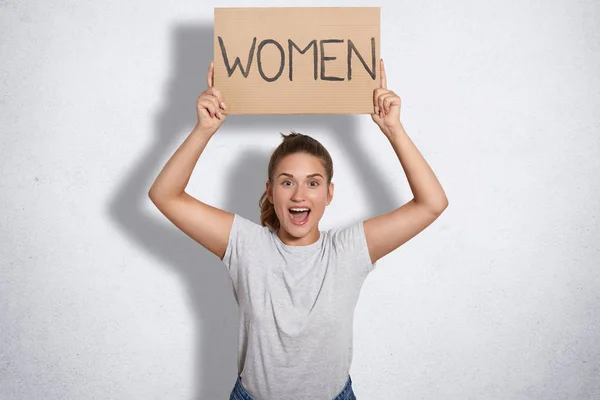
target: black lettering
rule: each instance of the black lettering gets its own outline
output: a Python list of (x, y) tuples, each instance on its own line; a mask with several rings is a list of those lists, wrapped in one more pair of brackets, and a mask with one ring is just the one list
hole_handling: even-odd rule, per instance
[(324, 43), (343, 43), (344, 40), (338, 39), (327, 39), (325, 40), (320, 40), (321, 65), (320, 76), (321, 80), (334, 81), (343, 81), (345, 78), (337, 77), (330, 77), (325, 75), (325, 61), (334, 60), (338, 57), (325, 57), (324, 52)]
[[(282, 47), (279, 43), (274, 40), (270, 39), (266, 39), (261, 42), (257, 50), (257, 60), (259, 73), (264, 80), (268, 82), (272, 82), (278, 79), (282, 73), (284, 68), (285, 62), (285, 55), (284, 51)], [(274, 44), (279, 50), (281, 54), (280, 63), (280, 67), (278, 73), (274, 77), (270, 78), (265, 75), (262, 68), (261, 55), (262, 48), (267, 44)]]
[(351, 65), (352, 51), (354, 51), (358, 57), (361, 62), (363, 66), (367, 71), (373, 80), (375, 80), (376, 76), (375, 64), (376, 60), (375, 61), (376, 56), (375, 51), (375, 38), (371, 38), (371, 45), (372, 65), (372, 69), (369, 69), (360, 53), (358, 51), (354, 44), (351, 40), (348, 40), (348, 52), (347, 56), (348, 70), (348, 80), (352, 80), (352, 69)]
[(233, 67), (231, 67), (228, 59), (226, 50), (225, 46), (221, 37), (219, 35), (218, 39), (221, 51), (228, 74), (228, 78), (233, 74), (237, 66), (239, 66), (241, 72), (244, 77), (247, 78), (249, 73), (253, 58), (256, 41), (256, 37), (253, 38), (252, 46), (251, 47), (249, 53), (246, 72), (241, 65), (240, 57), (236, 57), (234, 62)]
[(301, 54), (305, 54), (311, 46), (314, 46), (313, 52), (314, 66), (314, 80), (317, 81), (318, 56), (317, 51), (316, 39), (312, 40), (305, 49), (301, 50), (291, 39), (288, 39), (289, 55), (289, 80), (293, 82), (293, 51), (292, 47), (296, 48)]

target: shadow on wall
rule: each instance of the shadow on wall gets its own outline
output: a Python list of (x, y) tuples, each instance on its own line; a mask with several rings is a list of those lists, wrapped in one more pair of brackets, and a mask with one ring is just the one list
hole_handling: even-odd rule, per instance
[[(121, 229), (146, 252), (150, 253), (181, 276), (181, 282), (186, 284), (195, 318), (197, 335), (195, 345), (191, 350), (195, 351), (195, 363), (192, 375), (196, 383), (194, 399), (227, 398), (237, 378), (237, 352), (238, 312), (226, 268), (217, 257), (168, 223), (158, 223), (144, 212), (145, 203), (150, 201), (147, 194), (155, 176), (149, 176), (149, 171), (153, 171), (171, 156), (164, 151), (173, 147), (173, 140), (184, 141), (175, 134), (189, 128), (190, 132), (196, 121), (195, 106), (197, 97), (206, 89), (205, 74), (213, 54), (213, 26), (182, 25), (173, 30), (173, 64), (164, 105), (157, 113), (154, 128), (155, 144), (123, 180), (109, 206), (109, 214), (117, 226)], [(223, 126), (229, 131), (244, 133), (245, 128), (250, 127), (273, 133), (273, 148), (281, 142), (280, 132), (286, 132), (288, 127), (309, 134), (295, 127), (318, 127), (329, 131), (354, 161), (354, 170), (371, 207), (367, 217), (382, 214), (398, 207), (385, 176), (378, 175), (370, 161), (372, 155), (364, 154), (357, 140), (358, 116), (344, 115), (231, 115)], [(269, 155), (249, 149), (237, 160), (228, 179), (225, 210), (239, 214), (259, 224), (258, 201), (264, 190)]]

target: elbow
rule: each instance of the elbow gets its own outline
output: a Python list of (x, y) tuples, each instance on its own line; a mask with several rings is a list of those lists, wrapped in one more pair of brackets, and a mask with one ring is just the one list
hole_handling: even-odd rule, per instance
[(431, 203), (432, 209), (433, 210), (438, 214), (442, 214), (445, 210), (448, 207), (449, 203), (448, 199), (445, 193), (442, 189), (438, 196), (435, 196), (435, 197)]
[(438, 213), (441, 214), (445, 211), (449, 204), (448, 200), (446, 199), (442, 204), (438, 210)]
[(160, 195), (154, 190), (151, 188), (148, 193), (148, 196), (152, 202), (153, 203), (156, 205), (161, 202), (164, 197), (165, 196)]
[(155, 195), (152, 191), (149, 191), (148, 194), (148, 196), (151, 201), (154, 205), (157, 205), (157, 199)]
[(438, 216), (442, 214), (448, 206), (449, 204), (448, 199), (444, 196), (443, 198), (435, 201), (429, 201), (427, 204), (427, 208), (434, 214)]
[(174, 199), (176, 199), (181, 196), (179, 195), (172, 195), (158, 194), (156, 190), (154, 190), (151, 188), (148, 193), (148, 196), (154, 205), (155, 204), (158, 208), (159, 204), (163, 204)]
[(156, 194), (154, 190), (152, 189), (154, 188), (150, 188), (150, 190), (148, 192), (148, 196), (154, 203), (156, 196)]
[(438, 214), (442, 214), (448, 206), (449, 204), (448, 200), (445, 196), (444, 198), (434, 209)]

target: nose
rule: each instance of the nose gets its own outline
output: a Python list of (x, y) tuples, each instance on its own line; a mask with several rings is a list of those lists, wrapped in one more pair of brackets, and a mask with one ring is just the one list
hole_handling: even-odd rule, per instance
[(302, 186), (297, 186), (295, 190), (293, 191), (292, 198), (291, 196), (292, 201), (296, 201), (300, 202), (304, 200), (304, 194)]

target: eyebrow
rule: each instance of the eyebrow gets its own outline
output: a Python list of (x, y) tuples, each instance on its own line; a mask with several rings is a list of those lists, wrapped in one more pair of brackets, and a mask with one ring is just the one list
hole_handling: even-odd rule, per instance
[[(319, 173), (313, 173), (315, 174), (310, 174), (305, 177), (309, 178), (314, 177), (316, 176), (319, 176), (324, 179), (322, 175)], [(282, 175), (288, 176), (289, 177), (293, 178), (295, 177), (291, 174), (287, 173), (284, 172), (279, 175), (278, 178)]]

